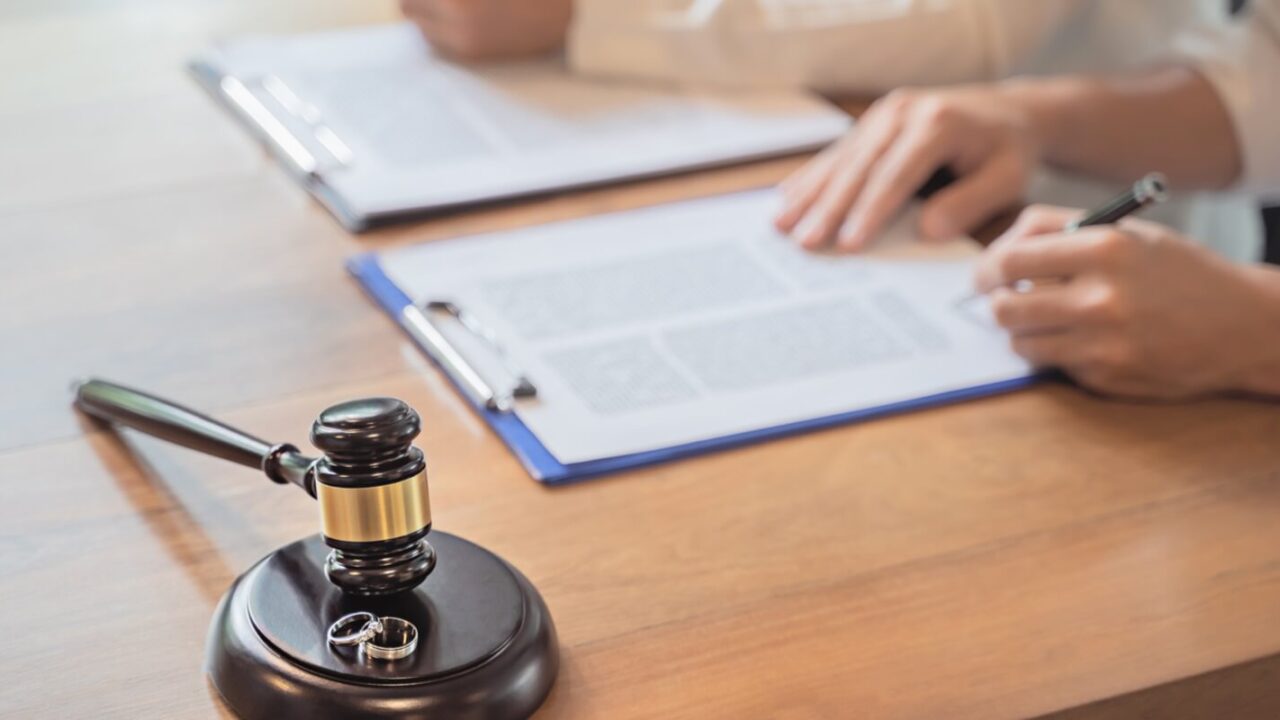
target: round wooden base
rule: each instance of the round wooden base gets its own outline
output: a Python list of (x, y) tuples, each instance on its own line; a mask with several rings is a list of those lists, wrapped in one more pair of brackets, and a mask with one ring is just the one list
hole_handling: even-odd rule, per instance
[[(519, 572), (488, 551), (447, 533), (434, 532), (428, 537), (438, 556), (437, 567), (416, 590), (387, 597), (355, 597), (341, 593), (325, 578), (324, 560), (329, 550), (318, 535), (293, 543), (266, 557), (237, 580), (216, 609), (208, 638), (207, 669), (213, 684), (230, 708), (244, 720), (304, 718), (322, 720), (342, 718), (526, 718), (534, 712), (549, 693), (558, 669), (558, 649), (552, 619), (536, 590)], [(419, 648), (408, 658), (387, 662), (370, 659), (354, 650), (327, 645), (325, 634), (332, 621), (356, 610), (406, 619), (419, 628)]]

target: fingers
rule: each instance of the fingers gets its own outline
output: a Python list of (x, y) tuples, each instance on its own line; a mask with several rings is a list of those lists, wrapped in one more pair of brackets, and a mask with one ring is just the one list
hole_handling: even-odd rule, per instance
[(844, 250), (856, 250), (866, 246), (882, 229), (938, 167), (944, 165), (952, 149), (949, 144), (951, 134), (944, 126), (920, 123), (910, 126), (898, 136), (869, 173), (862, 173), (865, 185), (860, 192), (848, 199), (853, 201), (852, 211), (846, 209), (848, 225), (839, 233), (838, 246)]
[(782, 197), (782, 208), (774, 220), (775, 227), (781, 232), (790, 234), (804, 214), (812, 205), (828, 182), (839, 156), (839, 142), (827, 148), (785, 179), (779, 186)]
[(817, 159), (810, 175), (791, 186), (791, 195), (778, 218), (778, 224), (786, 229), (798, 243), (808, 248), (817, 248), (829, 243), (844, 223), (850, 209), (865, 184), (868, 171), (875, 164), (894, 141), (900, 126), (899, 120), (887, 113), (879, 113), (860, 124), (855, 133), (839, 143), (829, 157)]
[(1067, 284), (1037, 287), (1027, 291), (1018, 291), (1008, 288), (998, 288), (990, 294), (991, 310), (998, 324), (1015, 335), (1062, 331), (1081, 322), (1085, 303), (1080, 300), (1081, 293), (1077, 287)]
[(844, 224), (852, 206), (865, 186), (868, 170), (879, 158), (889, 144), (888, 140), (873, 140), (858, 148), (852, 156), (836, 167), (812, 204), (792, 232), (793, 237), (805, 248), (814, 249), (828, 245)]
[(951, 239), (971, 232), (997, 213), (1018, 202), (1026, 182), (1028, 170), (1014, 153), (1003, 153), (989, 159), (970, 174), (941, 190), (924, 203), (920, 219), (920, 233), (927, 239), (942, 240)]
[(504, 47), (500, 43), (495, 47), (495, 38), (499, 38), (497, 25), (490, 15), (491, 6), (470, 0), (401, 0), (402, 11), (420, 30), (430, 46), (442, 55), (459, 60), (474, 60), (489, 56)]
[(1076, 333), (1062, 331), (1057, 332), (1011, 336), (1010, 346), (1013, 351), (1037, 367), (1069, 367), (1075, 362), (1083, 341)]
[(1021, 280), (1069, 278), (1080, 273), (1107, 265), (1115, 252), (1118, 232), (1111, 228), (1083, 229), (1072, 234), (1046, 235), (1037, 237), (1034, 242), (1009, 242), (989, 248), (979, 260), (975, 273), (975, 287), (978, 293), (987, 293), (1001, 287), (1012, 287)]

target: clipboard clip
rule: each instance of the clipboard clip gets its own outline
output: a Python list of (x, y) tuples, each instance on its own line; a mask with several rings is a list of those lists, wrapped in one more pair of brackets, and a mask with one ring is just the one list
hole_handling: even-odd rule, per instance
[(266, 142), (299, 173), (310, 178), (316, 178), (327, 168), (308, 143), (271, 111), (255, 91), (260, 88), (281, 108), (298, 123), (303, 124), (316, 144), (328, 154), (337, 167), (346, 167), (352, 162), (352, 150), (323, 120), (318, 109), (300, 98), (278, 76), (270, 75), (248, 82), (231, 75), (225, 75), (218, 82), (218, 89), (242, 119), (258, 131)]
[[(475, 404), (485, 409), (504, 413), (513, 410), (516, 399), (536, 397), (537, 388), (522, 371), (514, 366), (494, 333), (454, 302), (446, 300), (430, 300), (420, 305), (408, 304), (401, 313), (407, 330), (429, 355)], [(461, 351), (441, 330), (432, 319), (433, 314), (447, 315), (490, 348), (512, 381), (500, 388), (495, 388)]]

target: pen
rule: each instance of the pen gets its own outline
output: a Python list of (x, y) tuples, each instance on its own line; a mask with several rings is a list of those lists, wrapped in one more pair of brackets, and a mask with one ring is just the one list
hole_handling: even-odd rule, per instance
[(1114, 223), (1132, 213), (1149, 205), (1164, 202), (1167, 198), (1167, 180), (1161, 173), (1151, 172), (1133, 184), (1130, 189), (1077, 220), (1068, 223), (1064, 228), (1064, 232), (1072, 232), (1083, 227)]
[[(1079, 219), (1067, 223), (1062, 231), (1069, 234), (1081, 228), (1113, 223), (1147, 206), (1163, 202), (1168, 198), (1167, 181), (1164, 175), (1158, 172), (1151, 172), (1137, 181), (1127, 190), (1103, 205), (1087, 213)], [(1028, 291), (1038, 284), (1053, 284), (1053, 279), (1020, 279), (1011, 286), (1014, 290), (1022, 292)], [(957, 300), (957, 307), (962, 307), (975, 300), (984, 297), (986, 293), (974, 293)]]

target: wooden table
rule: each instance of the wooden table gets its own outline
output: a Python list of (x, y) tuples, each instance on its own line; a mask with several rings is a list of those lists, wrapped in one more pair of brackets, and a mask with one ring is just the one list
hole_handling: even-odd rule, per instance
[(151, 388), (275, 439), (302, 442), (313, 414), (330, 402), (365, 395), (397, 395), (422, 411), (438, 527), (475, 539), (513, 562), (541, 589), (559, 626), (564, 668), (542, 717), (992, 718), (1065, 711), (1064, 716), (1280, 717), (1280, 413), (1273, 404), (1228, 399), (1167, 406), (1103, 401), (1061, 385), (797, 437), (555, 490), (535, 485), (439, 376), (343, 274), (342, 259), (357, 251), (570, 217), (770, 183), (800, 162), (792, 159), (512, 204), (354, 237), (345, 233), (184, 76), (180, 63), (216, 37), (234, 32), (300, 30), (392, 18), (391, 3), (298, 0), (272, 2), (9, 0), (0, 9), (0, 593), (0, 717), (184, 717), (224, 716), (201, 671), (205, 628), (215, 603), (234, 576), (267, 551), (317, 529), (311, 501), (226, 464), (128, 433), (122, 438), (82, 421), (69, 407), (68, 381), (92, 373)]

